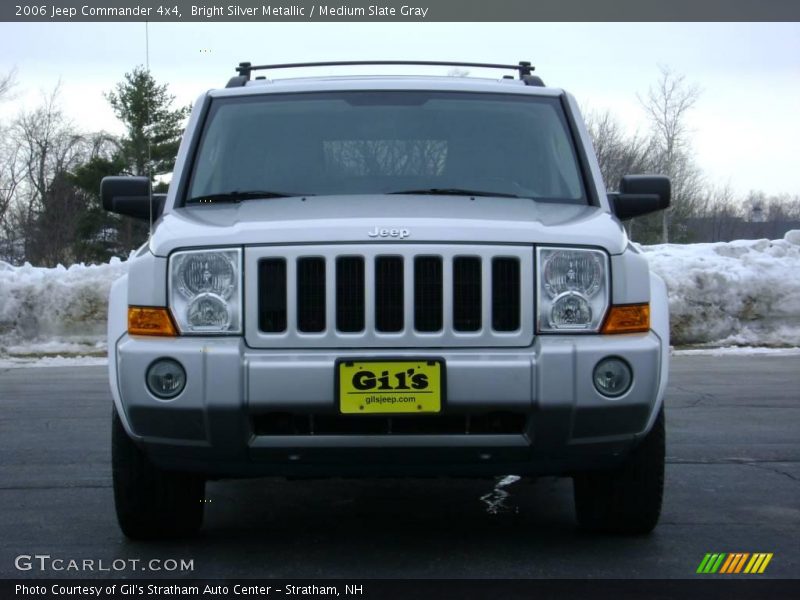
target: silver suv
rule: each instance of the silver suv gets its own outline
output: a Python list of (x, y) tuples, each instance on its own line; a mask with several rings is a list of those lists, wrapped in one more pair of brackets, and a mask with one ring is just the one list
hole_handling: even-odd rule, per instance
[(591, 531), (646, 533), (656, 525), (661, 508), (665, 445), (663, 400), (668, 368), (668, 316), (666, 288), (628, 238), (620, 221), (668, 207), (670, 180), (660, 176), (626, 175), (617, 194), (606, 192), (589, 137), (572, 95), (544, 85), (528, 65), (458, 65), (517, 70), (517, 78), (358, 76), (273, 80), (250, 77), (253, 70), (356, 63), (254, 66), (243, 62), (227, 86), (200, 95), (188, 123), (167, 195), (152, 195), (148, 178), (115, 177), (102, 180), (102, 199), (107, 210), (155, 221), (152, 235), (111, 290), (108, 327), (110, 384), (114, 401), (112, 458), (116, 510), (122, 531), (132, 539), (188, 535), (202, 526), (204, 486), (207, 478), (252, 477), (571, 475), (578, 523)]

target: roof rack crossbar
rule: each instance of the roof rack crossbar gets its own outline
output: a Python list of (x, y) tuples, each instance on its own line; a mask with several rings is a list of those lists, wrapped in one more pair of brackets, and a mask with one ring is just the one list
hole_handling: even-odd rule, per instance
[(241, 62), (236, 68), (239, 77), (245, 81), (249, 80), (252, 72), (258, 70), (338, 66), (387, 65), (441, 66), (487, 68), (515, 70), (519, 72), (520, 79), (524, 80), (531, 75), (534, 68), (529, 61), (521, 61), (516, 65), (489, 63), (433, 61), (377, 60), (375, 61), (342, 61), (324, 62), (290, 63), (266, 65), (253, 65), (249, 62)]

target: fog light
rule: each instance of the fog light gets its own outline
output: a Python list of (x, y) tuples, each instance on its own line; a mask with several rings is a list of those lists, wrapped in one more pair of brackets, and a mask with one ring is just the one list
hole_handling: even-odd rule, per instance
[(186, 376), (184, 368), (176, 361), (172, 359), (158, 359), (151, 364), (146, 373), (146, 381), (148, 389), (154, 396), (164, 399), (170, 399), (175, 397), (183, 391), (186, 383)]
[(596, 365), (593, 374), (594, 385), (598, 392), (607, 397), (617, 397), (627, 392), (631, 385), (632, 381), (632, 372), (628, 364), (623, 360), (619, 358), (610, 357), (602, 360)]

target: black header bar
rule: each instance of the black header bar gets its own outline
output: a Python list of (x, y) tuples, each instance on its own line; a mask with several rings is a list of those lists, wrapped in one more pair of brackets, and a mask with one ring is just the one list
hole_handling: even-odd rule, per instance
[(464, 580), (431, 579), (427, 580), (351, 579), (305, 580), (301, 579), (283, 580), (245, 579), (204, 580), (170, 579), (156, 580), (134, 579), (30, 579), (0, 580), (0, 596), (3, 600), (30, 598), (41, 600), (84, 600), (90, 598), (101, 598), (105, 600), (145, 598), (149, 600), (230, 599), (270, 599), (291, 597), (323, 600), (329, 598), (360, 600), (395, 600), (456, 598), (460, 600), (550, 600), (602, 598), (663, 600), (686, 597), (708, 600), (780, 600), (799, 597), (798, 580), (747, 579), (736, 577), (713, 579), (699, 576), (695, 579), (669, 580), (636, 579), (622, 580), (601, 579), (585, 580), (488, 580), (484, 579)]
[(328, 3), (310, 0), (55, 0), (46, 1), (12, 0), (0, 2), (0, 20), (14, 22), (123, 22), (127, 21), (180, 22), (366, 22), (545, 22), (565, 21), (586, 22), (696, 21), (707, 22), (723, 21), (736, 22), (800, 21), (800, 2), (795, 0), (462, 0), (334, 0)]

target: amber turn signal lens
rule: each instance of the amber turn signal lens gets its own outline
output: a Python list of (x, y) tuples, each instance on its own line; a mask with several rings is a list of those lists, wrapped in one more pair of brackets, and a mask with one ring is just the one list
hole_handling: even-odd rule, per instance
[(177, 336), (177, 332), (167, 309), (163, 307), (143, 307), (129, 306), (128, 311), (128, 333), (135, 335), (160, 336)]
[(650, 330), (650, 308), (648, 303), (641, 304), (621, 305), (611, 307), (601, 331), (602, 333), (607, 334), (646, 332)]

